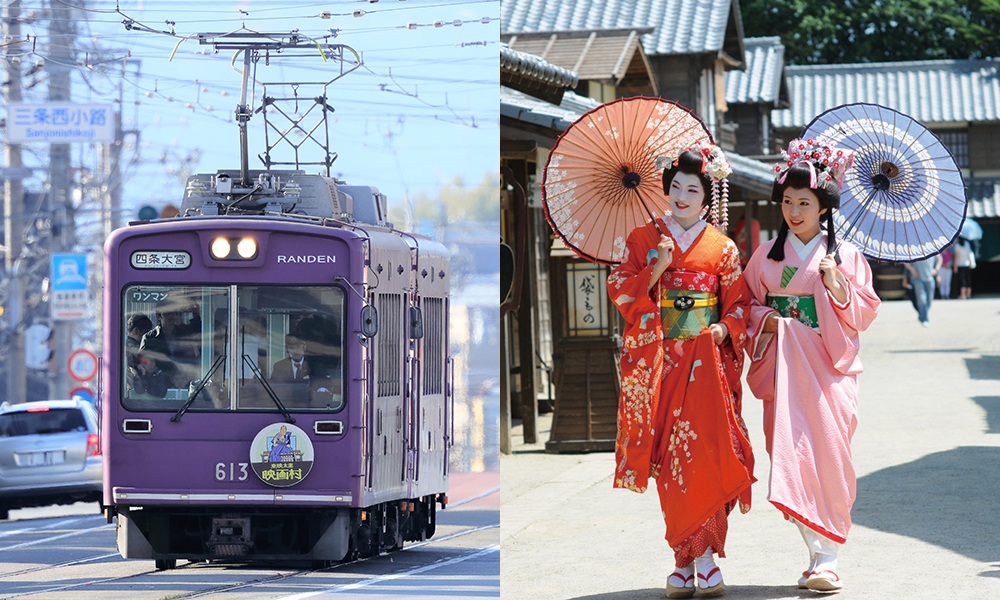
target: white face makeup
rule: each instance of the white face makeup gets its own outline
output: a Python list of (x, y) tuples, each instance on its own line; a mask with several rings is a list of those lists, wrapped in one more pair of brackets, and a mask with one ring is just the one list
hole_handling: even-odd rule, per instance
[(783, 217), (789, 228), (802, 242), (807, 242), (813, 239), (820, 231), (820, 219), (826, 213), (827, 209), (821, 209), (818, 198), (812, 189), (803, 189), (785, 188), (781, 205)]
[(697, 175), (693, 175), (679, 172), (674, 176), (669, 189), (669, 196), (673, 218), (685, 229), (689, 229), (699, 221), (702, 215), (706, 193), (701, 178)]

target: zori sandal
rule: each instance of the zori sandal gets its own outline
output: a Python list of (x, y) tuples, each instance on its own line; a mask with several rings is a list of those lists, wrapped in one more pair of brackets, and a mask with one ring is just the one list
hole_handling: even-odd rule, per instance
[(725, 589), (725, 585), (723, 580), (721, 571), (717, 566), (706, 575), (698, 572), (698, 591), (700, 596), (709, 597), (722, 595)]
[(694, 573), (686, 576), (679, 572), (675, 571), (668, 578), (666, 586), (667, 598), (676, 599), (683, 599), (690, 598), (695, 594)]
[(843, 584), (838, 575), (833, 571), (827, 570), (817, 572), (813, 572), (807, 580), (805, 585), (810, 589), (816, 591), (837, 591), (843, 589)]

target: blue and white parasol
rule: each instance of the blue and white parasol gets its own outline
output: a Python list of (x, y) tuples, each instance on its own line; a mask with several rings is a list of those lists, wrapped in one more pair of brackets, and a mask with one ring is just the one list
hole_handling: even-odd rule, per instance
[(968, 217), (963, 224), (959, 236), (960, 237), (970, 241), (977, 241), (982, 239), (983, 235), (982, 227), (974, 220)]
[(961, 230), (968, 209), (963, 176), (954, 158), (938, 137), (912, 118), (895, 110), (874, 104), (858, 103), (839, 106), (817, 116), (806, 128), (801, 137), (829, 141), (855, 153), (853, 167), (847, 171), (842, 189), (841, 204), (834, 217), (837, 235), (852, 242), (869, 258), (893, 262), (913, 262), (937, 254), (952, 242)]

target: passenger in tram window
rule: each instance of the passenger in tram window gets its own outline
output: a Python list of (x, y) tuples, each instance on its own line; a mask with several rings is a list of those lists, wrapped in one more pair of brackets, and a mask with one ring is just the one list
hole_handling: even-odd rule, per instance
[(127, 321), (126, 334), (126, 356), (128, 368), (135, 368), (135, 356), (139, 349), (143, 336), (152, 329), (152, 322), (146, 315), (139, 313), (135, 313), (130, 316)]
[[(200, 342), (201, 324), (198, 306), (181, 306), (173, 302), (157, 306), (156, 314), (157, 326), (143, 336), (139, 351), (145, 356), (155, 361), (155, 365), (166, 374), (170, 388), (187, 388), (190, 382), (198, 378), (197, 360), (200, 354)], [(192, 317), (186, 324), (184, 321), (185, 313), (191, 313)]]
[(126, 325), (126, 353), (124, 358), (125, 362), (126, 376), (126, 390), (132, 390), (136, 389), (136, 378), (140, 375), (137, 362), (137, 356), (143, 335), (152, 329), (152, 323), (148, 317), (140, 313), (134, 313), (128, 319)]
[(129, 390), (128, 397), (133, 398), (144, 395), (159, 398), (165, 397), (171, 384), (169, 375), (159, 368), (156, 360), (139, 351), (135, 356), (135, 369), (129, 369), (129, 376), (127, 384)]
[(288, 357), (275, 362), (270, 379), (275, 382), (286, 383), (303, 382), (309, 379), (309, 363), (305, 360), (306, 342), (290, 334), (285, 336), (285, 350)]

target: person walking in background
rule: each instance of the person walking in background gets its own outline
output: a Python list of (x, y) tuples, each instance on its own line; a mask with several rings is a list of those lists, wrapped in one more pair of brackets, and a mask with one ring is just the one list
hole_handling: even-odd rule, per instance
[(951, 285), (953, 269), (954, 251), (952, 246), (947, 246), (941, 253), (941, 263), (938, 274), (939, 286), (939, 292), (941, 299), (949, 299), (951, 296)]
[(913, 287), (914, 298), (919, 320), (924, 327), (929, 326), (929, 312), (934, 296), (938, 281), (938, 276), (942, 260), (939, 254), (929, 258), (909, 263), (903, 263), (910, 276), (910, 282)]
[[(763, 402), (764, 433), (771, 464), (768, 500), (800, 531), (809, 551), (809, 564), (798, 581), (799, 587), (831, 592), (843, 588), (837, 565), (838, 548), (845, 542), (851, 525), (851, 510), (856, 494), (856, 477), (850, 444), (858, 421), (859, 332), (867, 329), (877, 315), (881, 303), (873, 288), (873, 275), (864, 257), (850, 242), (836, 239), (832, 211), (838, 207), (843, 176), (853, 159), (852, 153), (810, 140), (793, 140), (785, 156), (789, 166), (778, 172), (770, 200), (780, 204), (784, 220), (776, 238), (759, 246), (743, 274), (753, 297), (748, 328), (751, 365), (746, 378), (749, 389)], [(827, 233), (822, 233), (821, 219), (826, 221)]]
[(955, 281), (960, 291), (959, 299), (967, 299), (971, 298), (971, 272), (976, 266), (976, 262), (975, 255), (970, 242), (966, 238), (958, 237), (954, 246), (954, 252), (953, 271), (955, 275)]
[(670, 160), (662, 176), (664, 193), (668, 195), (672, 214), (634, 229), (628, 236), (623, 259), (608, 278), (608, 293), (626, 321), (621, 367), (621, 395), (618, 411), (614, 486), (642, 493), (653, 476), (666, 528), (666, 537), (674, 554), (674, 571), (668, 576), (666, 589), (668, 598), (691, 598), (697, 590), (701, 596), (717, 596), (726, 589), (714, 556), (724, 557), (729, 514), (738, 503), (742, 512), (749, 511), (754, 456), (741, 414), (743, 352), (750, 297), (742, 277), (737, 245), (704, 220), (705, 212), (725, 205), (725, 177), (732, 171), (721, 150), (714, 145), (686, 150)]

